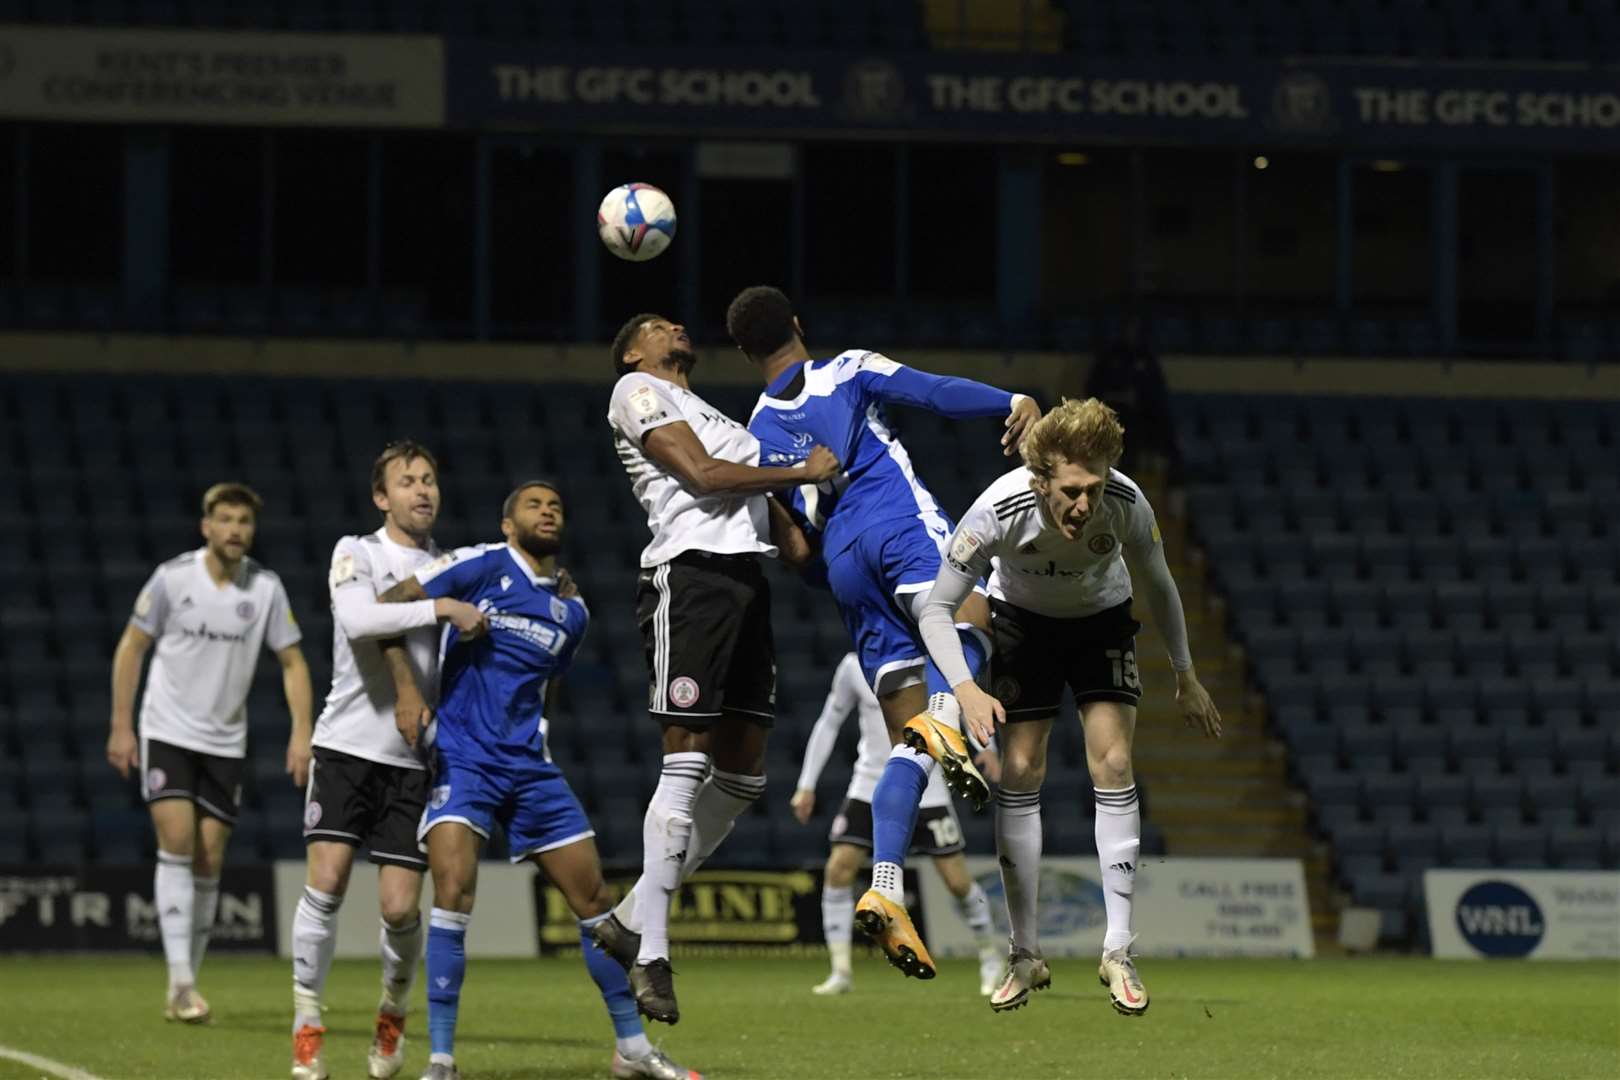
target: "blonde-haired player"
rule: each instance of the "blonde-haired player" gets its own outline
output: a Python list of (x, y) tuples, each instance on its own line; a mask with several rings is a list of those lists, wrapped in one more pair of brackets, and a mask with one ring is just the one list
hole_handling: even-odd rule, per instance
[[(1177, 679), (1177, 701), (1187, 722), (1218, 738), (1221, 717), (1193, 670), (1180, 595), (1168, 569), (1153, 512), (1141, 488), (1114, 467), (1123, 452), (1123, 430), (1114, 411), (1095, 399), (1063, 401), (1032, 426), (1021, 447), (1024, 465), (1000, 477), (977, 498), (951, 537), (947, 558), (925, 604), (919, 627), (931, 656), (952, 686), (968, 729), (983, 742), (1001, 721), (1002, 777), (997, 796), (996, 837), (1012, 934), (1008, 970), (989, 1002), (996, 1012), (1016, 1008), (1051, 981), (1037, 938), (1037, 892), (1042, 841), (1039, 794), (1045, 773), (1047, 741), (1066, 683), (1073, 694), (1084, 725), (1087, 761), (1097, 800), (1095, 833), (1108, 919), (1099, 976), (1122, 1015), (1142, 1015), (1150, 1002), (1131, 957), (1132, 897), (1141, 830), (1131, 751), (1140, 688), (1134, 652), (1133, 584), (1141, 587), (1166, 642)], [(994, 698), (977, 685), (968, 671), (953, 624), (955, 610), (987, 572), (992, 600)]]

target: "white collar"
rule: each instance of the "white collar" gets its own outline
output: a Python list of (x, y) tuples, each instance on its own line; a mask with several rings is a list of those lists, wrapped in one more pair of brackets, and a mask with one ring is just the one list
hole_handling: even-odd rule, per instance
[(551, 577), (544, 577), (535, 573), (528, 562), (520, 552), (508, 541), (504, 545), (510, 558), (524, 574), (534, 587), (549, 587), (555, 585), (556, 579)]

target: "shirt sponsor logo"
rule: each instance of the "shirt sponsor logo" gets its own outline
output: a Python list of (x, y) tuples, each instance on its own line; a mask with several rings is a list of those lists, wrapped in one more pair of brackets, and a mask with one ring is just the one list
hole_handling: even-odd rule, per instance
[(1114, 550), (1117, 544), (1116, 538), (1109, 534), (1100, 534), (1091, 538), (1087, 546), (1092, 553), (1098, 555), (1105, 555)]
[(181, 627), (180, 632), (182, 636), (199, 640), (214, 642), (245, 643), (248, 636), (242, 632), (227, 632), (210, 630), (206, 623), (195, 628)]

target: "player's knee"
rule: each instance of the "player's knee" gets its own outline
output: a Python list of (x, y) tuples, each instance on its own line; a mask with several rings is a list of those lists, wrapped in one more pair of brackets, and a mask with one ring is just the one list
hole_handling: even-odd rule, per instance
[(1017, 791), (1029, 791), (1040, 787), (1044, 780), (1046, 769), (1045, 757), (1027, 749), (1010, 747), (1003, 753), (1001, 787)]
[(1106, 788), (1116, 788), (1128, 786), (1132, 783), (1132, 767), (1130, 751), (1125, 744), (1120, 743), (1110, 747), (1103, 753), (1092, 760), (1091, 765), (1092, 778), (1095, 786)]
[(415, 897), (390, 896), (385, 894), (380, 897), (380, 915), (384, 923), (393, 930), (402, 930), (420, 918), (419, 903)]
[(826, 883), (836, 888), (843, 888), (852, 885), (858, 868), (858, 860), (854, 853), (841, 846), (834, 849), (829, 855), (825, 869)]

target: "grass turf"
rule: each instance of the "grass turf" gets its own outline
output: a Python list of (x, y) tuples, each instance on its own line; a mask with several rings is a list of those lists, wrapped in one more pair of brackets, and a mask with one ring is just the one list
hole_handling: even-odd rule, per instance
[[(1546, 1078), (1556, 1080), (1620, 1076), (1620, 964), (1446, 962), (1413, 958), (1324, 959), (1313, 961), (1142, 961), (1142, 973), (1154, 1000), (1148, 1016), (1133, 1020), (1113, 1014), (1091, 963), (1055, 961), (1053, 987), (1016, 1012), (995, 1016), (978, 994), (970, 962), (949, 962), (931, 984), (905, 980), (878, 960), (857, 960), (855, 993), (826, 1000), (807, 993), (825, 972), (820, 960), (701, 959), (676, 962), (683, 1019), (675, 1028), (649, 1025), (675, 1059), (714, 1078), (1157, 1078)], [(0, 1008), (0, 1045), (31, 1052), (106, 1078), (284, 1078), (290, 1053), (290, 972), (286, 963), (269, 958), (209, 958), (202, 985), (218, 1017), (207, 1027), (187, 1028), (160, 1019), (163, 970), (157, 959), (6, 957)], [(577, 957), (529, 961), (471, 960), (460, 1013), (457, 1059), (468, 1080), (607, 1077), (611, 1032), (598, 996)], [(327, 991), (327, 1061), (335, 1078), (363, 1076), (378, 976), (375, 962), (336, 963)], [(425, 1011), (419, 979), (403, 1078), (417, 1077), (427, 1061)], [(39, 1072), (0, 1058), (0, 1078), (38, 1077)]]

